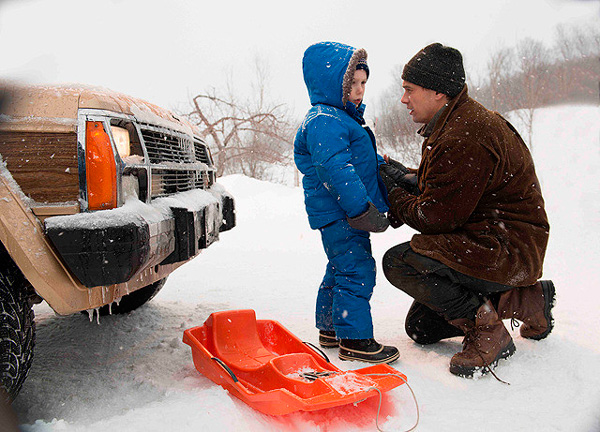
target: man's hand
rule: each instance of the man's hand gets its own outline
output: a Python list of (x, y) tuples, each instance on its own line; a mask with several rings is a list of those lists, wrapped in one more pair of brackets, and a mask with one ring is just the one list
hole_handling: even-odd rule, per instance
[(403, 178), (405, 174), (388, 164), (384, 164), (379, 166), (379, 173), (387, 189), (388, 194), (395, 188), (400, 186), (399, 183)]
[(387, 164), (397, 170), (405, 174), (411, 173), (410, 172), (410, 170), (405, 166), (401, 163), (391, 158), (387, 155), (384, 155), (383, 157)]
[(386, 156), (384, 158), (388, 164), (380, 165), (379, 170), (380, 175), (387, 189), (389, 194), (394, 188), (399, 187), (414, 195), (419, 195), (420, 193), (417, 183), (417, 176), (413, 173), (401, 163)]
[(369, 202), (369, 207), (364, 213), (352, 218), (348, 218), (348, 223), (352, 228), (371, 232), (383, 232), (388, 228), (389, 222), (385, 214), (381, 213), (375, 206), (373, 203)]

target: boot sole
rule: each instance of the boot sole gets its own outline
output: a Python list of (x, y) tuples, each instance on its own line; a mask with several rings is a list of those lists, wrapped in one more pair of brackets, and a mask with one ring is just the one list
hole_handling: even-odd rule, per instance
[(542, 333), (538, 335), (529, 337), (528, 339), (541, 340), (545, 338), (550, 334), (553, 329), (554, 325), (554, 320), (552, 314), (552, 309), (555, 304), (555, 295), (556, 293), (554, 283), (550, 280), (545, 280), (540, 282), (543, 291), (544, 299), (549, 299), (545, 306), (544, 311), (544, 315), (548, 323), (548, 328)]
[(338, 355), (339, 359), (345, 361), (358, 361), (365, 362), (373, 364), (384, 364), (382, 363), (388, 364), (393, 362), (397, 360), (400, 356), (399, 351), (392, 355), (386, 358), (378, 359), (369, 358), (365, 357), (361, 357), (359, 354), (347, 353), (342, 353), (341, 350)]
[(476, 373), (480, 373), (484, 375), (488, 373), (490, 369), (495, 369), (501, 359), (506, 359), (513, 355), (516, 350), (516, 348), (512, 339), (504, 350), (500, 352), (496, 359), (489, 364), (488, 367), (468, 367), (457, 365), (453, 365), (451, 364), (449, 369), (452, 374), (465, 378), (472, 378)]
[(325, 342), (319, 341), (319, 343), (320, 347), (325, 348), (335, 348), (339, 347), (339, 342)]
[(337, 348), (339, 345), (339, 340), (336, 338), (331, 336), (319, 335), (319, 345), (323, 348)]

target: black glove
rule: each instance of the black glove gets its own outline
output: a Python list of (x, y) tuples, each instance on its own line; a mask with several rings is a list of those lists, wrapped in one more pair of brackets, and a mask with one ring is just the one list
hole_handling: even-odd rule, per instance
[(404, 175), (401, 174), (395, 169), (389, 165), (385, 164), (379, 166), (379, 173), (386, 187), (388, 194), (395, 188), (399, 187), (398, 182), (399, 178)]
[(413, 195), (419, 196), (421, 193), (418, 186), (418, 179), (416, 174), (412, 173), (408, 173), (400, 180), (399, 186), (403, 188), (408, 192)]
[(383, 232), (389, 227), (389, 221), (386, 216), (377, 209), (373, 203), (369, 202), (369, 208), (364, 213), (352, 218), (347, 218), (350, 226), (355, 229), (373, 232)]
[(401, 172), (404, 174), (409, 174), (410, 170), (405, 166), (401, 163), (389, 157), (388, 156), (386, 161), (388, 165)]
[(388, 191), (388, 195), (395, 187), (401, 187), (408, 192), (414, 195), (419, 195), (420, 193), (417, 183), (417, 178), (416, 174), (412, 173), (402, 164), (388, 157), (388, 163), (379, 166), (379, 173)]

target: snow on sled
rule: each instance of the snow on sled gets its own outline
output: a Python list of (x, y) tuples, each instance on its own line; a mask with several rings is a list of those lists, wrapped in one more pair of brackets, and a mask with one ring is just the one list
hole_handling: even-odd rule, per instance
[(184, 331), (183, 342), (191, 346), (194, 365), (198, 371), (250, 406), (266, 414), (280, 415), (298, 411), (313, 411), (362, 401), (406, 383), (406, 377), (387, 364), (380, 364), (352, 371), (342, 371), (290, 332), (277, 321), (256, 319), (254, 310), (219, 311), (210, 315), (202, 326), (191, 328)]

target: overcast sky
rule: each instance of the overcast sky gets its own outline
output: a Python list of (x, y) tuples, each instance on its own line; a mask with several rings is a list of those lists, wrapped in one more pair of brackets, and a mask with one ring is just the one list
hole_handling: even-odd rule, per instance
[(502, 46), (512, 46), (528, 36), (552, 44), (557, 24), (600, 25), (600, 0), (425, 0), (407, 1), (307, 0), (303, 1), (153, 0), (0, 0), (0, 77), (36, 83), (79, 83), (105, 87), (135, 96), (166, 107), (185, 111), (192, 96), (210, 88), (223, 89), (228, 79), (240, 93), (247, 90), (254, 74), (254, 64), (257, 58), (268, 67), (271, 100), (288, 104), (299, 117), (310, 107), (300, 68), (303, 51), (313, 42), (333, 40), (368, 50), (371, 73), (365, 103), (372, 103), (391, 84), (394, 67), (407, 61), (422, 47), (436, 41), (458, 48), (464, 55), (467, 74), (476, 75), (482, 72), (491, 53)]

